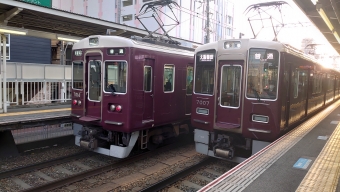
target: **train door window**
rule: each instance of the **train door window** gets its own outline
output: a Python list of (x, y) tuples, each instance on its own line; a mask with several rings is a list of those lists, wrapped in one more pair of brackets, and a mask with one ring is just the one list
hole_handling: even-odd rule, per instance
[(220, 104), (221, 106), (232, 107), (239, 107), (240, 103), (239, 100), (241, 81), (241, 66), (235, 66), (225, 65), (223, 66), (222, 67), (221, 73), (220, 94)]
[(268, 99), (273, 100), (277, 98), (278, 75), (279, 63), (279, 52), (275, 50), (255, 48), (251, 48), (249, 52), (248, 68), (247, 81), (247, 89), (246, 95), (248, 98), (263, 99)]
[(207, 50), (209, 51), (200, 52), (196, 54), (195, 71), (195, 85), (194, 91), (195, 93), (211, 95), (213, 94), (214, 85), (214, 81), (215, 61), (215, 57), (216, 51), (214, 50)]
[(113, 92), (117, 94), (126, 93), (127, 89), (126, 83), (127, 81), (127, 63), (124, 61), (111, 61), (109, 62), (105, 62), (105, 87), (104, 91), (107, 92)]
[(334, 90), (334, 82), (335, 78), (334, 75), (327, 75), (328, 83), (328, 90)]
[(189, 67), (191, 66), (187, 67), (186, 83), (186, 94), (192, 94), (193, 88), (193, 67)]
[(297, 98), (298, 97), (299, 85), (299, 72), (296, 68), (296, 70), (292, 72), (293, 84), (293, 90), (294, 88), (293, 93), (294, 98)]
[(89, 100), (98, 101), (100, 101), (101, 93), (101, 61), (96, 60), (92, 60), (90, 61), (89, 62), (89, 84), (88, 82), (89, 90)]
[(72, 65), (72, 88), (75, 89), (83, 89), (83, 72), (84, 74), (83, 62), (73, 62)]
[(151, 92), (152, 90), (152, 67), (150, 66), (144, 66), (144, 91), (147, 92)]
[(322, 74), (318, 73), (317, 73), (315, 74), (314, 74), (313, 93), (320, 93), (322, 88)]
[(173, 92), (174, 90), (174, 65), (170, 65), (166, 64), (164, 67), (164, 75), (163, 77), (164, 81), (163, 81), (164, 92)]

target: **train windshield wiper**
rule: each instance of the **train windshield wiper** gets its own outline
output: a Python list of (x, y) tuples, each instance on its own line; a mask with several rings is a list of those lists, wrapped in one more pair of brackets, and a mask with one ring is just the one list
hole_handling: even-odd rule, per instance
[(111, 90), (111, 92), (114, 96), (116, 91), (116, 90), (114, 86), (112, 85), (114, 84), (110, 84), (109, 87)]
[(261, 101), (260, 97), (257, 91), (255, 90), (257, 89), (252, 88), (252, 89), (254, 93), (254, 94), (258, 100), (259, 101)]

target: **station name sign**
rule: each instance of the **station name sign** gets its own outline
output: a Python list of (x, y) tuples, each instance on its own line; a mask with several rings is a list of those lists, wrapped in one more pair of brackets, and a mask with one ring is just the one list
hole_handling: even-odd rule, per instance
[(52, 0), (21, 0), (21, 1), (37, 5), (51, 8), (52, 6)]

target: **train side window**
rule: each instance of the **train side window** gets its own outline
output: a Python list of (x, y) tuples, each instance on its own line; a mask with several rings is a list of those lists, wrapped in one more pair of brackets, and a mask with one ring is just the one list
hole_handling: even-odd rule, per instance
[(107, 92), (122, 93), (126, 93), (127, 65), (125, 61), (119, 61), (111, 62), (111, 61), (105, 63), (105, 91)]
[(186, 94), (192, 94), (193, 90), (193, 67), (189, 66), (190, 67), (187, 67), (186, 83)]
[(83, 62), (73, 62), (72, 65), (72, 85), (73, 89), (83, 89), (83, 75), (84, 71)]
[(149, 92), (152, 91), (152, 67), (150, 66), (144, 66), (144, 90), (145, 92)]
[(164, 67), (163, 84), (164, 85), (163, 88), (164, 92), (173, 92), (174, 90), (174, 65), (170, 65), (166, 64)]
[(241, 81), (241, 66), (234, 66), (224, 65), (226, 66), (222, 66), (221, 74), (220, 95), (221, 102), (220, 103), (221, 106), (235, 107), (239, 107), (239, 100)]

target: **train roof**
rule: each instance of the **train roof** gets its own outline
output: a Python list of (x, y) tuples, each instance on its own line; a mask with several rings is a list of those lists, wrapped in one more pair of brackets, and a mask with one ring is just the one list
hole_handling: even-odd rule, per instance
[[(123, 37), (118, 36), (100, 35), (96, 35), (94, 36), (90, 36), (81, 40), (73, 45), (73, 50), (80, 49), (100, 48), (109, 47), (133, 47), (157, 51), (182, 55), (193, 56), (194, 54), (194, 49), (173, 45), (168, 45), (163, 43), (148, 41), (147, 42), (140, 40), (135, 40)], [(94, 38), (98, 38), (98, 44), (96, 45), (90, 45), (89, 41)]]
[[(300, 50), (297, 49), (291, 46), (290, 45), (275, 41), (269, 41), (254, 39), (227, 39), (225, 40), (221, 40), (214, 42), (206, 44), (200, 46), (195, 49), (195, 53), (200, 52), (206, 50), (213, 50), (213, 49), (218, 51), (218, 54), (223, 54), (223, 52), (231, 52), (238, 53), (242, 52), (245, 53), (251, 48), (259, 48), (272, 49), (276, 50), (280, 52), (285, 52), (310, 61), (317, 64), (321, 66), (324, 66), (316, 60), (316, 59), (311, 56), (306, 54)], [(225, 47), (225, 43), (227, 42), (240, 42), (241, 44), (240, 48), (234, 49), (226, 49)], [(333, 69), (329, 69), (335, 71), (338, 73), (340, 72)]]

